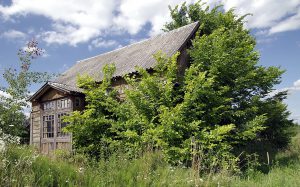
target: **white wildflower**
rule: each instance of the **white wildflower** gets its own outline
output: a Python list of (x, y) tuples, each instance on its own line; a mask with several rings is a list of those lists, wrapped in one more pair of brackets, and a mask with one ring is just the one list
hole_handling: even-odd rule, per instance
[(79, 173), (83, 173), (84, 169), (85, 168), (80, 167), (78, 171)]
[(1, 129), (0, 130), (0, 152), (4, 150), (7, 144), (18, 144), (20, 143), (20, 139), (19, 137), (10, 135), (3, 133)]

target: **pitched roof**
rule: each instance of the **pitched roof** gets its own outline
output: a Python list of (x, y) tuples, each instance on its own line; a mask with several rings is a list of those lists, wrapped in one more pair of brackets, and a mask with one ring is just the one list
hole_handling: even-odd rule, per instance
[(28, 101), (32, 101), (39, 98), (41, 96), (49, 89), (52, 88), (60, 91), (63, 92), (71, 94), (71, 93), (75, 94), (82, 93), (82, 91), (81, 89), (77, 87), (73, 87), (69, 85), (54, 82), (48, 81), (50, 82), (45, 83), (42, 87), (29, 98), (28, 97)]
[(82, 93), (81, 89), (77, 87), (77, 75), (82, 75), (86, 74), (94, 78), (94, 81), (101, 82), (103, 75), (102, 69), (105, 64), (110, 64), (114, 63), (116, 67), (116, 70), (113, 76), (116, 77), (131, 73), (136, 72), (136, 65), (145, 69), (150, 69), (154, 67), (156, 63), (155, 59), (153, 57), (154, 54), (160, 51), (164, 53), (168, 56), (172, 56), (184, 46), (191, 38), (197, 30), (199, 26), (199, 22), (195, 22), (171, 31), (152, 37), (152, 38), (123, 47), (110, 52), (79, 61), (73, 66), (53, 81), (50, 81), (45, 84), (32, 96), (27, 100), (32, 101), (37, 99), (46, 92), (50, 87), (68, 93)]
[(199, 22), (194, 23), (190, 24), (163, 34), (158, 35), (146, 40), (126, 46), (122, 48), (106, 53), (86, 59), (78, 61), (76, 64), (65, 72), (55, 80), (52, 82), (68, 85), (76, 88), (76, 78), (78, 74), (82, 75), (86, 74), (94, 78), (98, 82), (102, 81), (103, 76), (102, 69), (105, 64), (109, 64), (114, 63), (116, 67), (116, 70), (113, 76), (115, 77), (122, 76), (126, 74), (136, 72), (136, 65), (145, 69), (153, 68), (156, 62), (152, 55), (160, 51), (161, 51), (167, 55), (167, 56), (171, 56), (181, 49), (185, 43), (189, 40), (199, 27)]

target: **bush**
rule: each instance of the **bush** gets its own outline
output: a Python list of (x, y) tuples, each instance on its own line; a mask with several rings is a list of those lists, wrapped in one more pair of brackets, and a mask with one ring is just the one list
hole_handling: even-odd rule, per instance
[[(133, 158), (139, 157), (143, 152), (158, 150), (162, 152), (166, 160), (174, 165), (182, 163), (191, 164), (193, 155), (205, 154), (202, 165), (209, 169), (213, 164), (217, 172), (224, 164), (231, 165), (242, 152), (246, 156), (255, 152), (248, 151), (247, 146), (252, 147), (258, 143), (263, 146), (273, 144), (278, 148), (285, 148), (289, 143), (291, 134), (288, 130), (294, 123), (288, 119), (289, 114), (283, 101), (287, 93), (283, 92), (271, 95), (275, 85), (279, 83), (284, 71), (277, 67), (264, 67), (258, 64), (259, 60), (259, 53), (255, 50), (256, 40), (250, 35), (250, 31), (244, 28), (243, 17), (238, 18), (232, 10), (225, 12), (217, 7), (212, 9), (202, 7), (200, 3), (187, 7), (183, 4), (179, 12), (177, 5), (172, 11), (173, 21), (167, 28), (171, 29), (189, 22), (189, 20), (200, 21), (201, 25), (188, 52), (190, 56), (189, 65), (182, 76), (179, 72), (177, 61), (179, 53), (174, 54), (171, 58), (161, 53), (153, 55), (157, 62), (156, 66), (150, 71), (137, 67), (137, 74), (126, 75), (123, 77), (130, 88), (125, 90), (125, 99), (119, 99), (117, 89), (112, 86), (113, 75), (115, 71), (115, 66), (111, 64), (104, 67), (104, 79), (98, 84), (89, 76), (80, 77), (77, 85), (83, 89), (87, 105), (83, 112), (76, 112), (65, 118), (69, 125), (66, 130), (72, 132), (75, 147), (90, 155), (99, 159), (106, 158), (117, 150), (121, 150)], [(179, 20), (185, 20), (182, 24)]]

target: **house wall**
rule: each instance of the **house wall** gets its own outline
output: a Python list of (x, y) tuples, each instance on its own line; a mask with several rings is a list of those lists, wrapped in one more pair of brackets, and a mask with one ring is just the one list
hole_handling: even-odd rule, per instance
[[(48, 101), (54, 100), (68, 96), (63, 93), (54, 89), (50, 88), (38, 99), (40, 100), (34, 101), (32, 103), (32, 110), (30, 115), (31, 119), (30, 130), (30, 144), (39, 149), (40, 151), (45, 152), (43, 150), (46, 146), (42, 140), (42, 117), (44, 112), (42, 108), (42, 103)], [(69, 145), (68, 146), (62, 145), (59, 146), (64, 147), (68, 147)], [(72, 101), (73, 103), (73, 98)], [(48, 150), (47, 153), (49, 152)]]
[[(178, 58), (178, 75), (183, 77), (186, 69), (189, 65), (189, 56), (187, 50), (190, 45), (190, 43), (187, 43), (181, 48), (179, 57)], [(118, 90), (120, 99), (124, 99), (125, 98), (125, 94), (124, 91), (127, 87), (128, 89), (128, 85), (124, 79), (125, 78), (119, 77), (117, 78), (115, 78), (112, 84), (113, 87), (117, 90)], [(148, 71), (151, 73), (153, 73), (153, 71)]]
[[(79, 96), (67, 95), (64, 93), (54, 89), (50, 88), (51, 89), (46, 90), (44, 94), (40, 97), (38, 101), (33, 101), (32, 104), (31, 120), (30, 139), (30, 144), (33, 145), (43, 152), (45, 153), (49, 153), (50, 149), (64, 149), (71, 150), (72, 147), (71, 143), (72, 139), (62, 139), (58, 141), (46, 140), (42, 138), (42, 116), (45, 114), (41, 106), (42, 103), (47, 101), (56, 100), (65, 97), (69, 97), (74, 105), (76, 98), (81, 98), (81, 106), (72, 106), (72, 111), (76, 110), (80, 111), (84, 109), (85, 103), (83, 95)], [(180, 55), (178, 58), (178, 72), (179, 76), (183, 76), (186, 69), (189, 65), (189, 56), (187, 50), (191, 44), (189, 42), (182, 47), (180, 51)], [(128, 86), (125, 80), (121, 77), (113, 79), (113, 87), (119, 91), (119, 95), (120, 99), (124, 99), (125, 95), (124, 91)], [(151, 69), (149, 72), (151, 73)]]
[(31, 119), (30, 136), (30, 144), (38, 148), (40, 148), (40, 143), (41, 125), (40, 121), (41, 122), (40, 118), (41, 114), (40, 109), (40, 104), (37, 102), (32, 102), (32, 106)]
[(185, 71), (189, 65), (189, 56), (187, 51), (188, 47), (188, 44), (184, 46), (180, 52), (180, 56), (178, 58), (178, 70), (179, 70), (178, 72), (179, 76), (184, 76)]
[(61, 98), (66, 96), (67, 95), (57, 90), (51, 88), (51, 89), (46, 92), (40, 99), (40, 102), (43, 102), (57, 99)]

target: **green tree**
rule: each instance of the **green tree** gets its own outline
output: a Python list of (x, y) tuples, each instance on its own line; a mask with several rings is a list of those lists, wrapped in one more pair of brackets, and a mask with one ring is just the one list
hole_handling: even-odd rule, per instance
[(238, 25), (243, 25), (243, 20), (248, 14), (241, 17), (237, 17), (234, 13), (234, 9), (230, 9), (230, 10), (226, 12), (222, 9), (222, 4), (211, 8), (204, 3), (200, 0), (192, 4), (186, 5), (186, 1), (180, 5), (177, 5), (173, 8), (169, 5), (170, 15), (172, 19), (169, 23), (165, 23), (163, 30), (166, 31), (170, 31), (183, 26), (194, 22), (199, 21), (201, 25), (199, 31), (201, 36), (204, 34), (209, 35), (215, 30), (221, 27), (228, 28), (234, 27)]
[(7, 86), (2, 86), (1, 89), (7, 96), (0, 96), (0, 127), (2, 132), (14, 136), (18, 136), (25, 137), (29, 135), (25, 128), (26, 121), (26, 117), (24, 113), (24, 109), (29, 107), (26, 101), (29, 97), (29, 86), (35, 83), (41, 83), (47, 80), (52, 76), (47, 73), (37, 72), (30, 70), (33, 60), (42, 55), (43, 51), (38, 45), (37, 41), (33, 40), (27, 43), (26, 49), (20, 49), (18, 52), (19, 61), (20, 65), (18, 69), (10, 68), (6, 69), (3, 75), (6, 82)]
[(113, 149), (112, 141), (116, 138), (116, 133), (112, 127), (115, 122), (116, 118), (115, 114), (118, 107), (119, 102), (117, 98), (117, 92), (111, 87), (111, 83), (112, 75), (115, 70), (115, 66), (107, 66), (103, 69), (105, 76), (101, 84), (97, 84), (94, 80), (87, 76), (79, 77), (78, 82), (79, 87), (83, 88), (87, 105), (86, 106), (84, 112), (75, 111), (74, 113), (65, 119), (70, 124), (65, 128), (73, 133), (73, 142), (76, 148), (80, 148), (84, 152), (97, 157), (102, 156), (106, 156), (110, 154)]
[[(266, 68), (258, 65), (259, 57), (259, 53), (255, 49), (256, 42), (254, 38), (250, 35), (250, 31), (243, 27), (244, 18), (250, 14), (238, 17), (234, 13), (234, 8), (225, 13), (221, 5), (211, 8), (200, 1), (195, 3), (188, 5), (184, 3), (173, 8), (169, 7), (172, 19), (172, 21), (164, 25), (164, 30), (169, 31), (193, 22), (198, 21), (201, 25), (197, 37), (193, 43), (194, 47), (190, 52), (192, 59), (192, 63), (197, 63), (201, 64), (201, 71), (205, 71), (212, 72), (207, 75), (217, 77), (217, 82), (230, 88), (227, 94), (234, 100), (232, 103), (237, 110), (254, 109), (248, 112), (248, 117), (252, 112), (252, 115), (264, 115), (266, 119), (264, 125), (265, 130), (260, 133), (258, 140), (267, 141), (281, 148), (285, 147), (288, 143), (292, 134), (289, 128), (294, 125), (293, 121), (288, 119), (290, 113), (283, 101), (287, 96), (287, 92), (279, 92), (271, 97), (274, 85), (279, 84), (281, 76), (284, 71), (276, 67)], [(232, 34), (237, 35), (229, 42), (222, 42)], [(231, 121), (236, 119), (229, 115), (222, 119)], [(215, 35), (210, 36), (214, 31), (223, 30), (218, 32), (219, 36)], [(247, 112), (241, 115), (238, 120), (244, 119)], [(240, 58), (243, 51), (244, 55)], [(237, 42), (243, 42), (241, 45)]]
[(199, 21), (201, 25), (189, 51), (190, 59), (190, 65), (185, 71), (184, 77), (180, 77), (177, 62), (178, 53), (171, 57), (167, 57), (160, 53), (155, 55), (157, 64), (152, 73), (137, 67), (138, 75), (128, 75), (124, 77), (129, 87), (125, 92), (125, 98), (122, 100), (118, 98), (116, 91), (111, 85), (111, 78), (114, 68), (104, 69), (106, 76), (102, 84), (97, 84), (90, 78), (80, 79), (79, 85), (86, 91), (88, 107), (82, 113), (76, 112), (66, 119), (70, 123), (68, 130), (74, 133), (75, 147), (93, 150), (95, 155), (100, 155), (105, 144), (105, 149), (110, 150), (120, 147), (133, 157), (146, 150), (161, 150), (168, 161), (175, 163), (192, 160), (192, 155), (204, 154), (205, 158), (202, 164), (208, 167), (214, 164), (217, 168), (223, 165), (222, 161), (230, 162), (237, 159), (235, 152), (256, 141), (265, 142), (272, 142), (281, 147), (286, 146), (289, 138), (288, 128), (294, 124), (288, 118), (289, 113), (282, 101), (287, 96), (283, 91), (271, 97), (274, 85), (278, 84), (283, 71), (276, 67), (264, 67), (258, 64), (259, 54), (255, 49), (256, 41), (243, 26), (243, 17), (237, 17), (232, 10), (224, 12), (218, 6), (210, 10), (199, 2), (188, 6), (184, 3), (181, 7), (177, 6), (171, 10), (173, 21), (165, 25), (167, 30), (171, 30), (194, 21)]

